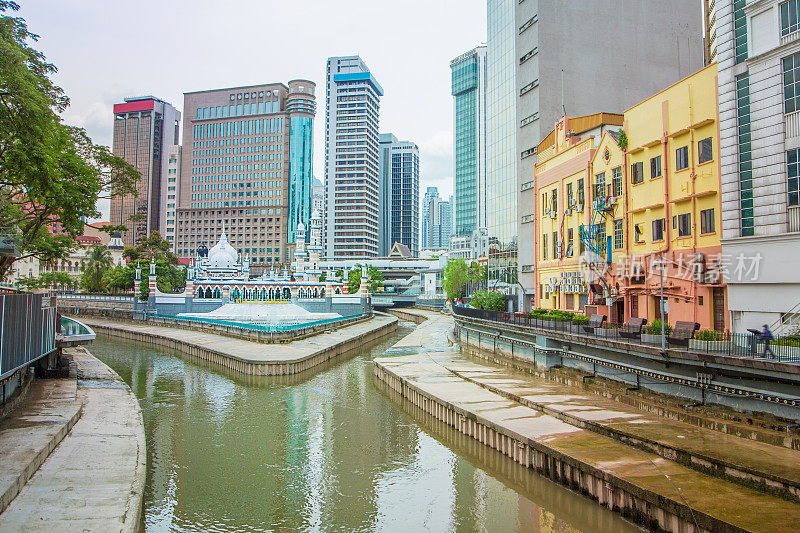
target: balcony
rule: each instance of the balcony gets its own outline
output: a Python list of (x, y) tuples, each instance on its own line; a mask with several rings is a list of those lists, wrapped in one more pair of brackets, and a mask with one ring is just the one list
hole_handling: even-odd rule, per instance
[(800, 232), (800, 206), (790, 206), (788, 209), (788, 232)]
[(784, 118), (786, 139), (800, 137), (800, 110), (795, 112), (785, 114)]
[(783, 45), (796, 40), (800, 37), (800, 29), (792, 32), (781, 36), (780, 40), (780, 44)]

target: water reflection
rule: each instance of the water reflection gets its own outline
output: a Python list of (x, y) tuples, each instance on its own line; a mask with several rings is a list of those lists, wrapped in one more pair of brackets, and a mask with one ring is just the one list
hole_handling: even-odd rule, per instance
[[(591, 502), (536, 475), (521, 466), (419, 413), (400, 399), (376, 390), (370, 360), (396, 342), (394, 338), (352, 359), (299, 378), (238, 378), (184, 361), (178, 357), (142, 345), (101, 337), (91, 347), (91, 351), (117, 371), (131, 386), (143, 409), (148, 450), (144, 524), (149, 531), (619, 531), (634, 528)], [(401, 327), (400, 335), (409, 332), (408, 326)]]

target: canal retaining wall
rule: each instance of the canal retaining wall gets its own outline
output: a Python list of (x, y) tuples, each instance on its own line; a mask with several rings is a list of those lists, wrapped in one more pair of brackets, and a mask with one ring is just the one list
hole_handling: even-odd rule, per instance
[(397, 318), (384, 315), (377, 315), (371, 319), (301, 340), (278, 345), (267, 346), (244, 340), (234, 339), (215, 334), (141, 324), (128, 324), (90, 319), (83, 320), (98, 333), (173, 350), (192, 359), (209, 363), (244, 375), (265, 376), (282, 376), (296, 374), (309, 370), (328, 361), (352, 354), (397, 331)]
[(734, 481), (717, 479), (690, 468), (673, 459), (648, 455), (655, 450), (637, 451), (635, 446), (580, 427), (561, 417), (550, 416), (532, 405), (526, 406), (459, 376), (451, 367), (475, 365), (461, 358), (454, 347), (445, 345), (452, 320), (430, 313), (431, 320), (387, 351), (387, 357), (374, 360), (375, 377), (381, 384), (409, 402), (414, 408), (512, 459), (516, 462), (595, 500), (601, 505), (651, 529), (682, 533), (702, 531), (774, 531), (787, 527), (800, 517), (796, 504), (756, 491)]

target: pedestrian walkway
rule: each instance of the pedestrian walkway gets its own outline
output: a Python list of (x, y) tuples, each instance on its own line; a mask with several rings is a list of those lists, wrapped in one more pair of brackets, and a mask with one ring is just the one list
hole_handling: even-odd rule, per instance
[(143, 423), (138, 403), (128, 387), (113, 371), (82, 348), (70, 349), (77, 367), (77, 386), (75, 397), (83, 406), (83, 413), (70, 432), (55, 449), (0, 516), (0, 531), (118, 531), (127, 532), (136, 530), (139, 523), (145, 476), (145, 440)]
[[(440, 415), (460, 430), (475, 433), (471, 420), (479, 425), (476, 436), (504, 449), (517, 458), (516, 448), (503, 443), (507, 437), (550, 458), (535, 468), (553, 471), (548, 460), (556, 460), (560, 466), (560, 475), (575, 478), (563, 469), (577, 469), (582, 473), (577, 479), (590, 476), (633, 498), (677, 515), (688, 523), (697, 521), (701, 527), (714, 530), (727, 523), (749, 531), (790, 531), (800, 520), (800, 505), (766, 493), (700, 472), (677, 462), (579, 426), (585, 421), (633, 432), (637, 424), (642, 427), (636, 435), (656, 439), (687, 441), (698, 447), (707, 439), (703, 451), (714, 448), (711, 439), (722, 442), (726, 436), (715, 432), (704, 435), (686, 424), (685, 431), (677, 431), (677, 424), (592, 397), (553, 383), (529, 383), (523, 378), (488, 364), (480, 364), (462, 357), (446, 340), (453, 323), (451, 317), (431, 313), (428, 320), (388, 351), (386, 357), (375, 359), (376, 373), (397, 390), (393, 377), (401, 381), (407, 394), (432, 399), (447, 412)], [(730, 437), (722, 449), (714, 450), (717, 455), (733, 458), (741, 460), (749, 455), (762, 454), (752, 465), (776, 472), (791, 459), (795, 470), (798, 456), (796, 452)], [(603, 490), (590, 483), (580, 484), (603, 503)], [(501, 436), (486, 439), (487, 427)], [(615, 496), (609, 505), (613, 508), (622, 506)], [(515, 395), (520, 399), (529, 399), (527, 403), (511, 399)], [(661, 424), (669, 429), (660, 435)], [(449, 416), (449, 410), (460, 414), (456, 417)]]
[(53, 450), (62, 440), (81, 416), (82, 403), (77, 397), (76, 379), (72, 377), (67, 379), (32, 380), (27, 398), (6, 418), (0, 422), (0, 514), (5, 509)]

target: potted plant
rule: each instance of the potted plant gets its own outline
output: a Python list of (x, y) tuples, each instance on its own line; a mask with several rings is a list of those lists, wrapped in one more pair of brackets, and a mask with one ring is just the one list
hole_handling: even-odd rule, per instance
[[(661, 344), (661, 333), (662, 323), (660, 319), (656, 319), (646, 326), (645, 331), (641, 337), (643, 343), (657, 344)], [(672, 331), (672, 326), (668, 323), (664, 323), (664, 332), (665, 336), (669, 336)]]
[(694, 338), (689, 340), (689, 348), (694, 350), (712, 352), (726, 352), (729, 347), (729, 342), (722, 333), (714, 330), (701, 330), (696, 333)]

